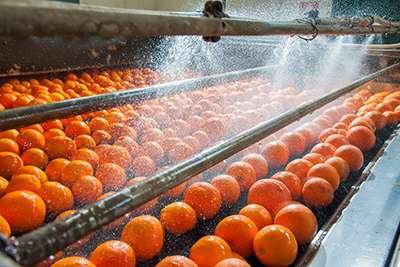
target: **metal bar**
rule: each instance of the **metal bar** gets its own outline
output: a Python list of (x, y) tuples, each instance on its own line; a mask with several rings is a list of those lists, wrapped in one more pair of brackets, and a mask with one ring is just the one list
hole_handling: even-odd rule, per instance
[(198, 14), (194, 16), (180, 15), (170, 12), (157, 12), (97, 7), (53, 2), (37, 1), (17, 1), (7, 0), (0, 2), (0, 8), (2, 12), (0, 19), (0, 35), (17, 37), (40, 36), (86, 37), (93, 36), (105, 37), (138, 36), (143, 37), (167, 35), (196, 35), (213, 37), (229, 35), (309, 35), (316, 34), (316, 28), (319, 35), (370, 34), (394, 33), (400, 30), (395, 27), (376, 26), (366, 27), (354, 27), (323, 25), (312, 25), (306, 22), (271, 22), (243, 19), (222, 19), (198, 17)]
[(263, 67), (245, 70), (186, 80), (146, 87), (139, 89), (120, 91), (113, 93), (72, 99), (33, 106), (29, 106), (4, 110), (0, 114), (0, 131), (21, 127), (56, 119), (64, 118), (96, 111), (121, 105), (129, 104), (165, 96), (177, 94), (184, 92), (191, 91), (207, 87), (221, 84), (243, 78), (247, 78), (266, 73), (274, 67), (272, 66)]
[(38, 229), (17, 238), (17, 249), (22, 262), (27, 265), (32, 265), (61, 250), (88, 234), (115, 220), (130, 211), (194, 176), (270, 134), (295, 121), (341, 96), (371, 81), (400, 67), (400, 63), (398, 63), (360, 79), (313, 101), (302, 105), (297, 108), (280, 115), (220, 144), (180, 162), (161, 172), (157, 173), (138, 183), (128, 188), (123, 189), (109, 197), (80, 209), (75, 213), (56, 222), (50, 223)]

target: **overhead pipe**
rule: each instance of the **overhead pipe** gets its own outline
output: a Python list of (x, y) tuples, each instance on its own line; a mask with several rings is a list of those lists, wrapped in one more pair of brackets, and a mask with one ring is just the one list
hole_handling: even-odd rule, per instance
[(123, 216), (129, 212), (196, 175), (254, 143), (338, 98), (369, 82), (393, 71), (400, 67), (400, 62), (353, 82), (321, 97), (297, 107), (240, 134), (220, 144), (189, 158), (147, 178), (104, 199), (80, 209), (75, 213), (55, 222), (50, 223), (19, 237), (15, 241), (15, 248), (18, 253), (18, 262), (24, 266), (30, 266), (43, 260), (105, 225)]
[(134, 36), (139, 37), (189, 35), (195, 35), (211, 37), (246, 35), (258, 36), (256, 35), (329, 35), (382, 34), (400, 32), (396, 24), (392, 24), (388, 27), (379, 25), (370, 27), (331, 25), (316, 25), (307, 21), (279, 22), (274, 22), (237, 18), (225, 18), (201, 17), (201, 14), (183, 15), (171, 12), (149, 11), (98, 7), (45, 1), (29, 1), (5, 0), (0, 2), (0, 9), (3, 13), (0, 17), (0, 36), (23, 37), (33, 36), (44, 37), (53, 37), (57, 36), (68, 37), (88, 37), (92, 36), (105, 37), (130, 37)]

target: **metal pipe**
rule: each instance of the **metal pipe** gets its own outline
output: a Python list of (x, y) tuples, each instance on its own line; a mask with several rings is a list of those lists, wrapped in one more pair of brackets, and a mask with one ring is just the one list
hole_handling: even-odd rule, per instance
[(136, 36), (145, 37), (166, 35), (170, 36), (179, 35), (196, 35), (214, 37), (229, 35), (315, 35), (317, 30), (320, 35), (369, 34), (395, 33), (400, 30), (396, 27), (375, 26), (371, 27), (355, 27), (324, 25), (313, 25), (307, 22), (271, 22), (243, 19), (220, 19), (177, 15), (171, 12), (142, 11), (125, 9), (107, 8), (42, 1), (24, 1), (6, 0), (0, 2), (2, 13), (0, 17), (0, 35), (17, 37), (38, 36), (88, 37), (92, 36), (107, 37)]
[(161, 172), (155, 174), (140, 182), (118, 192), (109, 197), (80, 209), (75, 213), (56, 222), (51, 223), (17, 238), (17, 250), (24, 265), (32, 265), (61, 250), (88, 234), (115, 220), (130, 211), (194, 176), (270, 134), (295, 121), (341, 96), (371, 81), (400, 67), (400, 63), (398, 63), (360, 79), (317, 99), (282, 114), (220, 144), (180, 162)]
[(271, 70), (274, 66), (268, 66), (239, 71), (180, 81), (158, 85), (150, 86), (139, 89), (135, 89), (100, 95), (78, 98), (32, 106), (23, 107), (4, 110), (0, 113), (0, 131), (26, 126), (51, 120), (69, 117), (76, 115), (88, 113), (125, 104), (129, 104), (165, 96), (172, 95), (230, 82), (243, 78), (247, 78), (266, 73)]

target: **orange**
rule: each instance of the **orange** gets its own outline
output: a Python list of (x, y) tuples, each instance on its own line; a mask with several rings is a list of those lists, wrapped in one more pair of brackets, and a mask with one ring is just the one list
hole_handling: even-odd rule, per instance
[(74, 183), (72, 187), (72, 191), (75, 201), (80, 202), (78, 203), (89, 204), (95, 202), (102, 194), (103, 189), (102, 186), (101, 182), (96, 178), (92, 176), (88, 175), (83, 175), (78, 178)]
[(195, 211), (198, 218), (203, 220), (208, 219), (212, 217), (217, 214), (220, 209), (221, 201), (221, 196), (218, 190), (212, 185), (208, 183), (204, 182), (199, 182), (193, 184), (188, 187), (184, 193), (183, 200), (186, 204), (190, 205)]
[(140, 138), (140, 142), (143, 143), (148, 141), (152, 141), (160, 144), (164, 139), (165, 138), (163, 133), (160, 129), (154, 128), (150, 128), (146, 130), (145, 130), (141, 136)]
[(264, 227), (270, 224), (272, 224), (272, 219), (271, 215), (267, 209), (260, 205), (256, 204), (249, 204), (244, 207), (239, 211), (239, 215), (242, 215), (247, 217), (253, 221), (259, 230), (260, 230)]
[(43, 134), (44, 132), (44, 131), (43, 127), (39, 124), (34, 124), (32, 125), (28, 125), (30, 126), (23, 127), (19, 129), (20, 131), (20, 132), (27, 129), (32, 129), (37, 131)]
[(308, 153), (301, 158), (310, 162), (314, 165), (325, 162), (325, 158), (321, 155), (318, 153)]
[(190, 133), (201, 130), (202, 127), (205, 121), (202, 117), (195, 115), (194, 115), (187, 118), (186, 121), (189, 124), (190, 128)]
[(376, 138), (374, 132), (372, 132), (369, 128), (362, 126), (357, 126), (350, 128), (347, 134), (347, 138), (351, 144), (356, 146), (357, 147), (362, 151), (367, 151), (371, 149), (375, 146)]
[(286, 145), (289, 150), (289, 154), (292, 156), (297, 156), (303, 153), (306, 147), (306, 143), (304, 137), (299, 133), (291, 132), (289, 132), (282, 135), (279, 140), (280, 141)]
[(290, 172), (296, 175), (299, 179), (302, 186), (305, 182), (307, 177), (308, 170), (309, 171), (313, 165), (311, 162), (305, 159), (295, 159), (288, 163), (285, 168), (285, 171)]
[(240, 186), (237, 180), (231, 176), (229, 175), (219, 175), (212, 179), (211, 184), (212, 185), (220, 192), (221, 198), (221, 204), (224, 205), (229, 205), (233, 204), (239, 199), (240, 195)]
[(70, 159), (71, 161), (76, 160), (82, 160), (87, 162), (91, 164), (94, 171), (95, 170), (98, 168), (99, 164), (99, 157), (93, 150), (85, 148), (82, 148), (77, 150), (71, 155)]
[(391, 111), (385, 111), (387, 112), (383, 112), (383, 116), (384, 115), (386, 119), (387, 125), (392, 126), (396, 125), (398, 122), (399, 118), (396, 114), (395, 112)]
[(297, 256), (298, 249), (298, 245), (294, 235), (289, 229), (283, 226), (275, 224), (273, 224), (265, 227), (258, 232), (255, 237), (253, 241), (253, 247), (254, 253), (259, 261), (263, 264), (267, 266), (288, 266), (293, 263)]
[(261, 205), (267, 209), (271, 214), (273, 218), (276, 213), (278, 208), (283, 204), (291, 201), (291, 194), (289, 190), (284, 183), (274, 179), (261, 179), (254, 183), (249, 190), (247, 200), (248, 204), (257, 204)]
[(253, 167), (249, 163), (245, 162), (235, 162), (228, 166), (228, 167), (225, 172), (226, 175), (230, 175), (238, 181), (241, 191), (246, 191), (253, 185), (256, 180), (256, 173)]
[(362, 151), (358, 148), (356, 146), (350, 145), (345, 145), (337, 149), (334, 155), (341, 158), (347, 162), (349, 166), (350, 171), (356, 171), (360, 169), (363, 165), (364, 161), (364, 157)]
[(0, 200), (0, 215), (6, 219), (10, 226), (12, 234), (17, 234), (23, 232), (29, 231), (35, 229), (39, 227), (43, 224), (45, 218), (46, 212), (46, 207), (44, 202), (41, 197), (34, 193), (29, 191), (20, 190), (11, 192), (3, 196)]
[(99, 164), (102, 165), (106, 163), (113, 163), (118, 165), (124, 169), (124, 170), (128, 170), (131, 164), (131, 156), (129, 152), (124, 147), (115, 145), (106, 148), (99, 156)]
[(114, 145), (118, 145), (124, 147), (130, 154), (132, 159), (135, 159), (139, 154), (140, 149), (139, 146), (136, 141), (134, 141), (131, 137), (125, 136), (120, 136), (114, 143)]
[(17, 98), (17, 96), (11, 93), (2, 93), (0, 96), (0, 104), (2, 104), (6, 110), (13, 107), (13, 104)]
[(279, 141), (273, 141), (264, 146), (262, 150), (261, 154), (267, 161), (269, 166), (273, 168), (279, 167), (285, 165), (287, 162), (289, 158), (289, 150), (287, 146), (283, 143)]
[(251, 265), (250, 265), (244, 260), (239, 259), (235, 258), (230, 258), (221, 261), (213, 267), (251, 267)]
[(299, 198), (301, 194), (302, 184), (300, 180), (294, 173), (286, 171), (282, 171), (274, 174), (271, 178), (271, 179), (275, 179), (284, 183), (289, 190), (291, 194), (291, 196), (293, 200), (297, 200)]
[(57, 182), (49, 181), (42, 184), (40, 188), (37, 190), (37, 194), (42, 198), (45, 203), (46, 207), (46, 212), (51, 215), (57, 215), (67, 210), (71, 209), (74, 203), (74, 199), (71, 190), (67, 187)]
[(0, 152), (0, 176), (1, 176), (9, 180), (15, 172), (18, 169), (24, 165), (23, 161), (17, 154), (10, 152)]
[(28, 106), (31, 101), (33, 100), (32, 97), (31, 97), (24, 95), (22, 96), (18, 96), (12, 104), (12, 107), (15, 108), (21, 107)]
[(11, 231), (9, 223), (8, 223), (4, 217), (0, 215), (0, 233), (4, 235), (9, 238), (11, 235)]
[(5, 194), (5, 190), (9, 182), (4, 178), (0, 176), (0, 198)]
[(198, 267), (198, 266), (195, 262), (188, 258), (184, 256), (180, 255), (171, 255), (173, 256), (168, 256), (161, 260), (156, 266), (157, 267)]
[(104, 130), (95, 130), (91, 135), (91, 136), (97, 145), (104, 144), (111, 144), (113, 140), (112, 136), (107, 132)]
[(348, 125), (348, 129), (349, 131), (352, 127), (359, 126), (364, 126), (368, 128), (370, 128), (370, 130), (374, 132), (376, 131), (376, 127), (374, 122), (369, 118), (364, 117), (360, 117), (355, 119)]
[(178, 137), (181, 138), (186, 137), (184, 136), (189, 136), (191, 132), (191, 128), (189, 124), (185, 121), (181, 119), (175, 119), (177, 120), (173, 120), (169, 125), (169, 128), (173, 129), (177, 134)]
[(350, 142), (347, 137), (344, 136), (340, 134), (332, 134), (325, 139), (324, 143), (327, 143), (332, 145), (336, 147), (337, 148), (343, 145), (349, 145), (350, 143)]
[(199, 141), (202, 150), (210, 146), (211, 142), (211, 140), (207, 133), (206, 133), (203, 131), (196, 131), (190, 135), (194, 137)]
[(322, 178), (329, 182), (332, 186), (332, 187), (335, 191), (339, 186), (340, 182), (340, 177), (338, 172), (335, 167), (329, 164), (325, 163), (321, 163), (313, 166), (309, 171), (307, 175), (307, 180), (316, 177)]
[(137, 133), (134, 128), (131, 127), (127, 125), (123, 125), (116, 123), (115, 124), (111, 124), (106, 130), (114, 139), (114, 140), (120, 138), (118, 137), (124, 136), (129, 137), (136, 141), (137, 137)]
[(105, 118), (99, 117), (93, 117), (88, 123), (88, 125), (92, 133), (97, 130), (105, 130), (109, 127), (109, 123)]
[(73, 139), (74, 138), (81, 134), (90, 135), (91, 133), (89, 126), (86, 123), (82, 121), (72, 121), (66, 125), (64, 131), (66, 135), (67, 136)]
[(250, 257), (253, 253), (253, 240), (258, 231), (257, 227), (253, 221), (247, 217), (242, 215), (231, 215), (221, 220), (217, 225), (215, 229), (214, 235), (218, 236), (225, 240), (230, 246), (232, 251), (236, 252), (243, 257), (246, 258)]
[(316, 218), (313, 212), (303, 204), (290, 204), (279, 211), (275, 217), (274, 224), (278, 224), (286, 227), (291, 230), (295, 237), (298, 244), (303, 245), (309, 243), (313, 239), (317, 232), (318, 228), (318, 223)]
[(324, 163), (332, 165), (337, 171), (340, 177), (340, 182), (344, 182), (348, 177), (349, 173), (349, 166), (346, 161), (339, 157), (335, 156), (330, 158)]
[[(139, 213), (146, 213), (151, 211), (156, 205), (158, 201), (158, 197), (155, 198), (138, 207), (134, 209), (134, 212)], [(134, 177), (136, 178), (132, 178), (129, 182), (125, 184), (125, 187), (128, 187), (138, 182), (142, 181), (146, 179), (146, 177)], [(182, 190), (181, 194), (183, 192)]]
[(113, 163), (107, 163), (100, 165), (100, 166), (96, 171), (95, 176), (101, 183), (105, 191), (118, 190), (122, 189), (123, 187), (126, 183), (126, 175), (124, 169), (118, 165)]
[(52, 160), (56, 158), (64, 158), (69, 159), (72, 154), (76, 151), (76, 145), (74, 141), (71, 138), (62, 136), (56, 136), (54, 137), (53, 137), (48, 140), (43, 148), (50, 160)]
[[(118, 227), (123, 224), (126, 218), (129, 217), (130, 213), (128, 213), (123, 216), (117, 219), (102, 227), (101, 230), (106, 231), (110, 231), (114, 230)], [(116, 193), (117, 192), (111, 191), (104, 194), (97, 199), (97, 201), (99, 201)]]
[(258, 154), (249, 154), (245, 156), (240, 160), (243, 162), (249, 163), (252, 166), (256, 173), (256, 179), (258, 180), (264, 178), (265, 178), (268, 173), (268, 164), (264, 157)]
[(103, 243), (98, 246), (92, 253), (90, 257), (90, 261), (94, 263), (96, 267), (107, 267), (111, 266), (116, 267), (135, 267), (136, 263), (136, 256), (135, 252), (132, 247), (124, 242), (119, 241), (115, 240), (111, 240)]
[(64, 169), (62, 173), (61, 180), (64, 185), (70, 188), (72, 188), (73, 185), (78, 178), (84, 175), (93, 175), (93, 169), (91, 165), (87, 162), (82, 160), (74, 160), (69, 163)]
[(140, 147), (139, 154), (141, 156), (147, 156), (151, 158), (153, 160), (156, 165), (160, 165), (163, 162), (164, 158), (164, 151), (162, 147), (158, 143), (150, 141), (149, 141), (142, 143)]
[(183, 142), (180, 142), (175, 144), (168, 150), (167, 151), (167, 156), (170, 161), (174, 164), (179, 162), (194, 155), (194, 151), (192, 147), (189, 145)]
[(57, 119), (47, 122), (43, 123), (41, 123), (41, 125), (44, 131), (47, 131), (51, 129), (58, 129), (63, 130), (64, 128), (64, 127), (61, 121)]
[(94, 139), (89, 135), (81, 134), (83, 135), (79, 135), (73, 139), (76, 145), (77, 149), (85, 148), (94, 150), (96, 146), (96, 143)]
[(306, 147), (308, 147), (315, 143), (315, 138), (311, 130), (307, 128), (303, 127), (299, 127), (301, 128), (297, 128), (292, 132), (297, 133), (298, 133), (302, 135), (306, 143)]
[(58, 136), (66, 136), (64, 132), (61, 129), (53, 128), (51, 129), (50, 129), (45, 132), (44, 131), (43, 137), (44, 137), (46, 141), (53, 137)]
[(302, 196), (304, 201), (309, 205), (313, 207), (319, 208), (328, 206), (332, 202), (334, 198), (334, 190), (331, 184), (326, 179), (315, 177), (308, 180), (304, 185), (302, 191)]
[(221, 141), (226, 139), (228, 135), (229, 131), (229, 126), (227, 122), (223, 119), (216, 117), (208, 119), (204, 122), (204, 123), (201, 129), (206, 133), (207, 133), (213, 143), (214, 142)]
[(162, 131), (164, 135), (165, 140), (166, 139), (170, 137), (177, 137), (177, 136), (176, 132), (173, 129), (167, 128), (163, 129)]
[(384, 128), (386, 125), (386, 119), (381, 112), (377, 111), (371, 111), (367, 113), (362, 117), (366, 118), (370, 118), (374, 123), (376, 128), (376, 130), (380, 130)]
[(49, 162), (49, 159), (47, 155), (42, 149), (36, 148), (31, 148), (26, 150), (22, 153), (21, 157), (22, 161), (23, 159), (24, 165), (31, 165), (36, 166), (42, 169), (45, 169)]
[(131, 168), (132, 174), (135, 176), (144, 176), (146, 177), (154, 173), (155, 173), (156, 167), (154, 161), (150, 158), (146, 156), (139, 156), (132, 161)]
[(30, 174), (19, 174), (21, 175), (14, 176), (8, 184), (5, 190), (5, 194), (7, 194), (13, 191), (22, 190), (30, 191), (36, 193), (39, 188), (41, 185), (39, 178), (37, 176)]
[(30, 165), (26, 165), (21, 167), (16, 170), (11, 179), (21, 174), (29, 174), (36, 175), (39, 179), (41, 184), (42, 184), (47, 181), (48, 181), (48, 177), (47, 177), (46, 173), (39, 168), (35, 166)]
[(189, 231), (195, 227), (197, 220), (196, 212), (191, 206), (183, 202), (174, 202), (169, 204), (162, 209), (160, 213), (160, 220), (162, 224), (170, 233), (175, 234), (183, 234)]
[(115, 112), (111, 112), (104, 118), (110, 123), (108, 124), (118, 123), (122, 123), (126, 121), (127, 120), (126, 116), (122, 113), (121, 112), (117, 112), (113, 111)]
[(11, 152), (15, 154), (20, 155), (20, 150), (18, 145), (17, 142), (12, 139), (8, 138), (1, 138), (0, 141), (0, 152), (2, 152), (6, 151)]
[(319, 143), (323, 143), (327, 137), (329, 137), (331, 135), (336, 134), (340, 134), (340, 130), (335, 128), (329, 128), (324, 130), (323, 130), (318, 137), (318, 141)]
[(318, 143), (320, 144), (316, 144), (311, 150), (310, 153), (317, 153), (324, 157), (325, 160), (333, 156), (336, 150), (336, 148), (334, 145), (327, 143)]
[(67, 257), (60, 260), (59, 260), (49, 267), (67, 267), (65, 266), (72, 267), (96, 267), (96, 265), (94, 264), (89, 260), (83, 257), (79, 257), (75, 256), (76, 257)]
[(201, 146), (199, 142), (195, 137), (191, 136), (186, 136), (182, 138), (182, 141), (189, 145), (193, 150), (195, 155), (201, 151)]
[(20, 134), (19, 133), (16, 129), (9, 129), (11, 130), (7, 130), (0, 132), (0, 138), (8, 138), (13, 140), (16, 141), (16, 137)]
[(60, 158), (58, 158), (51, 161), (50, 162), (47, 166), (45, 170), (46, 175), (47, 175), (49, 180), (52, 181), (60, 182), (61, 184), (61, 179), (62, 173), (64, 169), (70, 162), (68, 159)]
[(169, 138), (165, 138), (161, 144), (160, 144), (166, 153), (168, 154), (168, 152), (174, 145), (178, 143), (182, 143), (183, 142), (182, 139), (181, 139), (177, 137), (167, 137)]
[(199, 267), (213, 267), (219, 262), (223, 260), (228, 259), (232, 255), (232, 251), (228, 243), (221, 238), (217, 236), (213, 235), (208, 235), (199, 239), (190, 249), (189, 258), (195, 262)]
[[(138, 261), (145, 261), (150, 259), (156, 256), (161, 250), (164, 244), (164, 231), (161, 222), (156, 218), (152, 216), (146, 215), (141, 215), (130, 220), (124, 227), (121, 234), (121, 241), (125, 242), (131, 246), (134, 250), (136, 254)], [(146, 242), (142, 241), (146, 240)]]
[(18, 136), (16, 137), (16, 141), (20, 147), (20, 151), (23, 152), (28, 149), (31, 148), (43, 148), (46, 142), (46, 141), (43, 135), (38, 131), (31, 129), (25, 129), (27, 130), (22, 130)]

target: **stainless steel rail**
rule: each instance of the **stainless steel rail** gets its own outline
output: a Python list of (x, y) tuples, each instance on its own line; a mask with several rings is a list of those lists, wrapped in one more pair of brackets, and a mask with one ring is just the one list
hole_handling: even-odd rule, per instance
[(50, 223), (16, 239), (16, 248), (19, 253), (20, 263), (25, 266), (30, 266), (63, 249), (81, 238), (120, 217), (161, 194), (185, 181), (221, 161), (274, 132), (332, 101), (337, 98), (381, 76), (399, 68), (400, 62), (360, 79), (326, 95), (282, 114), (222, 143), (185, 160), (128, 188), (123, 189), (109, 197), (80, 209), (75, 213), (56, 222)]
[(165, 96), (177, 94), (234, 81), (243, 78), (248, 78), (267, 73), (273, 69), (273, 66), (269, 66), (232, 72), (204, 77), (145, 87), (140, 89), (136, 89), (121, 91), (100, 95), (78, 98), (32, 106), (23, 107), (4, 110), (0, 113), (0, 131), (11, 129), (43, 122), (58, 118), (59, 119), (92, 112), (121, 105), (129, 104)]
[(184, 15), (168, 12), (157, 12), (110, 8), (106, 8), (44, 1), (20, 1), (6, 0), (0, 2), (0, 9), (2, 13), (0, 20), (0, 35), (17, 37), (40, 36), (86, 37), (93, 36), (105, 37), (126, 36), (138, 36), (145, 37), (166, 35), (170, 36), (179, 35), (197, 35), (210, 37), (242, 35), (315, 35), (317, 29), (319, 35), (375, 34), (394, 33), (399, 32), (399, 28), (383, 26), (357, 27), (334, 25), (312, 25), (307, 22), (273, 22), (242, 19), (221, 19)]

